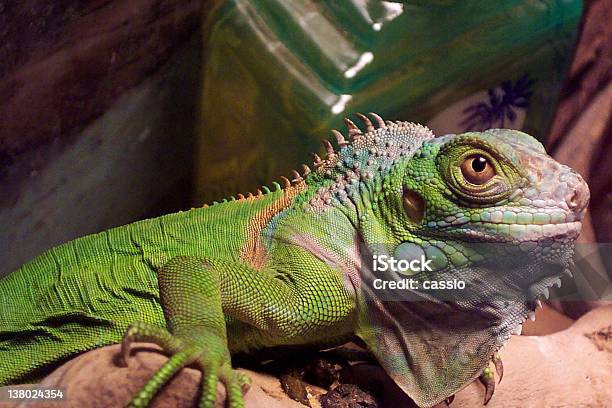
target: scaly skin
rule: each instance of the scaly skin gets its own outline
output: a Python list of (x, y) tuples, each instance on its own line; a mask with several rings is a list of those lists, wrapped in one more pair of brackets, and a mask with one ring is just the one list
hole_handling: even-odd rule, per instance
[[(250, 380), (232, 370), (230, 355), (286, 345), (331, 347), (358, 335), (397, 384), (421, 406), (433, 406), (458, 391), (486, 369), (489, 360), (534, 309), (535, 302), (570, 264), (572, 243), (578, 235), (589, 192), (580, 175), (550, 158), (535, 139), (519, 131), (501, 130), (435, 137), (427, 128), (405, 122), (384, 122), (375, 114), (377, 128), (364, 115), (365, 132), (346, 119), (351, 142), (335, 131), (340, 148), (336, 151), (326, 141), (327, 159), (315, 157), (314, 172), (306, 167), (304, 177), (296, 173), (285, 187), (232, 201), (143, 221), (82, 238), (47, 251), (0, 281), (0, 385), (36, 380), (59, 362), (82, 351), (123, 341), (123, 356), (127, 361), (131, 341), (152, 341), (164, 348), (172, 357), (134, 398), (131, 406), (146, 406), (169, 378), (190, 363), (203, 371), (201, 407), (213, 407), (219, 380), (226, 386), (230, 407), (243, 407), (243, 394)], [(415, 276), (422, 279), (462, 278), (469, 285), (460, 297), (443, 303), (434, 291), (420, 302), (387, 299), (372, 289), (367, 254), (381, 251), (408, 259), (423, 254), (433, 260), (433, 270)]]

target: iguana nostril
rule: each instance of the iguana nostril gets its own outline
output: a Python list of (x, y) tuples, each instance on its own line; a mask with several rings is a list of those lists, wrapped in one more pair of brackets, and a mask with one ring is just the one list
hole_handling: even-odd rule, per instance
[(568, 203), (569, 207), (572, 208), (572, 209), (577, 207), (579, 198), (578, 194), (575, 190), (574, 192), (571, 196)]
[(566, 201), (568, 208), (578, 215), (582, 215), (586, 209), (589, 202), (590, 194), (588, 186), (585, 182), (580, 175), (576, 174), (576, 181), (573, 188), (566, 196)]

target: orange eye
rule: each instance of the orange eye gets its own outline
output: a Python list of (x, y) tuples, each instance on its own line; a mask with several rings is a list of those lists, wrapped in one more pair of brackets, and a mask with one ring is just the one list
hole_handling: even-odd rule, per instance
[(494, 168), (487, 158), (482, 155), (476, 154), (466, 158), (461, 165), (461, 172), (466, 181), (475, 185), (483, 185), (496, 175)]

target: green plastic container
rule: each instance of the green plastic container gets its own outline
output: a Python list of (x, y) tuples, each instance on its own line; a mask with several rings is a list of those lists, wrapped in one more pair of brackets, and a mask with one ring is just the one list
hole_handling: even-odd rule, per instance
[(560, 88), (571, 58), (582, 8), (582, 1), (488, 1), (463, 1), (285, 0), (228, 0), (215, 3), (204, 24), (204, 80), (195, 200), (200, 203), (220, 199), (239, 192), (254, 191), (258, 186), (278, 179), (303, 162), (310, 163), (309, 152), (320, 152), (322, 139), (328, 137), (330, 128), (343, 129), (342, 118), (355, 112), (375, 111), (387, 119), (416, 121), (430, 125), (437, 134), (489, 127), (520, 128), (544, 140), (554, 111)]

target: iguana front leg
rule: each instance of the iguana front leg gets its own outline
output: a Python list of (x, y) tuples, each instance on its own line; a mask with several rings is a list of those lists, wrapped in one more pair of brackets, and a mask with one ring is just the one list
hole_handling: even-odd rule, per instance
[(127, 330), (123, 344), (123, 356), (127, 355), (130, 341), (150, 341), (159, 345), (172, 356), (133, 399), (130, 406), (139, 407), (146, 406), (162, 386), (183, 367), (194, 363), (203, 373), (200, 407), (212, 407), (215, 403), (217, 382), (221, 381), (225, 386), (230, 407), (236, 408), (244, 406), (242, 394), (249, 382), (247, 377), (232, 370), (225, 320), (226, 315), (246, 324), (241, 331), (233, 333), (232, 342), (243, 349), (284, 344), (316, 343), (319, 338), (328, 339), (330, 329), (340, 333), (338, 325), (347, 330), (350, 325), (346, 317), (355, 307), (338, 274), (322, 273), (328, 266), (317, 259), (305, 258), (301, 250), (289, 250), (284, 259), (302, 259), (303, 270), (297, 271), (298, 266), (291, 265), (291, 278), (284, 278), (284, 272), (269, 269), (258, 271), (243, 263), (184, 257), (174, 258), (158, 271), (160, 297), (168, 329), (136, 322)]
[(128, 406), (135, 407), (145, 407), (165, 383), (182, 368), (194, 363), (203, 372), (200, 407), (213, 407), (216, 397), (217, 384), (219, 380), (225, 385), (229, 404), (232, 408), (244, 406), (242, 392), (247, 390), (250, 382), (247, 376), (234, 371), (231, 366), (231, 359), (227, 344), (226, 326), (222, 308), (221, 281), (219, 270), (205, 260), (189, 257), (175, 257), (161, 268), (158, 274), (160, 297), (168, 329), (141, 322), (134, 323), (126, 331), (122, 345), (122, 355), (126, 365), (131, 341), (146, 341), (156, 343), (172, 356), (134, 397)]

